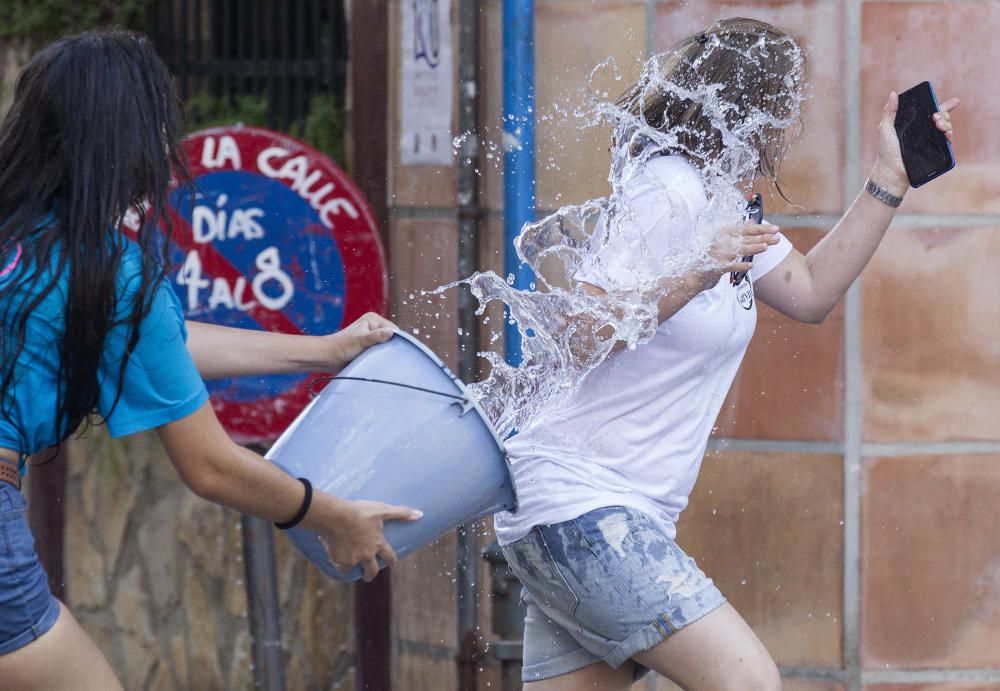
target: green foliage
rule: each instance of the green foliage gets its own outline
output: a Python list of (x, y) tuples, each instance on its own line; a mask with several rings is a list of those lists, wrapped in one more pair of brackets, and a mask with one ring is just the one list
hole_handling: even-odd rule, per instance
[(200, 93), (189, 98), (185, 104), (185, 125), (188, 132), (212, 127), (233, 125), (238, 123), (246, 125), (263, 127), (267, 125), (267, 96), (244, 94), (231, 99), (223, 97), (216, 97), (206, 93)]
[[(346, 134), (347, 120), (345, 108), (339, 104), (331, 94), (317, 94), (311, 99), (308, 113), (301, 128), (293, 127), (293, 136), (297, 136), (326, 154), (350, 173), (346, 144)], [(302, 131), (296, 133), (297, 128)]]
[(104, 26), (120, 26), (143, 31), (146, 25), (147, 9), (153, 0), (3, 0), (0, 4), (0, 36), (17, 37), (43, 43), (64, 35)]
[[(316, 94), (310, 101), (309, 109), (304, 119), (293, 123), (286, 134), (302, 140), (327, 155), (345, 169), (349, 166), (346, 145), (346, 111), (331, 94)], [(231, 99), (216, 97), (203, 93), (191, 97), (186, 104), (186, 127), (189, 132), (212, 127), (240, 124), (263, 127), (268, 127), (268, 112), (266, 95), (244, 95)]]

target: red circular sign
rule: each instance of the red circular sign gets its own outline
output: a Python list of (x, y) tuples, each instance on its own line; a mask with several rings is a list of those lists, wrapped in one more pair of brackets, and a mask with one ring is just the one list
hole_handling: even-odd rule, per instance
[[(189, 318), (223, 325), (299, 334), (322, 335), (336, 331), (369, 311), (386, 312), (388, 280), (377, 224), (362, 194), (346, 174), (326, 156), (295, 139), (260, 128), (237, 126), (197, 131), (183, 140), (195, 185), (194, 191), (175, 189), (172, 198), (175, 226), (171, 252), (177, 267), (169, 274)], [(237, 442), (248, 444), (273, 442), (307, 403), (312, 375), (284, 375), (261, 378), (248, 377), (208, 383), (213, 407), (227, 431)]]

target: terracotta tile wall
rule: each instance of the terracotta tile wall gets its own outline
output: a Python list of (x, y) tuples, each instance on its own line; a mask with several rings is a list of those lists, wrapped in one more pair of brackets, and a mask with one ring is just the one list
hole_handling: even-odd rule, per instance
[[(812, 95), (803, 112), (803, 133), (784, 169), (794, 207), (768, 199), (798, 249), (807, 250), (848, 206), (874, 160), (873, 126), (888, 93), (929, 78), (940, 95), (961, 95), (965, 103), (956, 115), (958, 168), (950, 175), (910, 194), (869, 270), (822, 327), (796, 325), (762, 309), (756, 337), (720, 418), (715, 446), (726, 451), (708, 461), (679, 533), (761, 636), (789, 678), (839, 681), (848, 689), (1000, 689), (1000, 596), (992, 509), (1000, 488), (1000, 283), (986, 265), (998, 252), (996, 174), (1000, 153), (990, 129), (998, 104), (994, 91), (982, 89), (980, 80), (996, 63), (997, 2), (881, 2), (814, 0), (806, 2), (647, 2), (655, 28), (649, 43), (656, 50), (722, 15), (756, 16), (791, 28), (809, 48)], [(802, 615), (822, 610), (831, 588), (839, 589), (833, 635)], [(772, 592), (775, 582), (794, 589), (802, 601), (783, 610)], [(832, 456), (841, 472), (835, 485), (819, 470)], [(816, 512), (809, 520), (786, 520), (800, 511), (799, 496)], [(792, 475), (787, 469), (788, 457), (813, 460)], [(733, 479), (724, 480), (719, 469), (737, 464)], [(760, 580), (754, 593), (745, 590), (755, 575)], [(828, 570), (839, 570), (839, 580), (831, 584)], [(777, 507), (758, 498), (767, 491)], [(799, 635), (783, 639), (785, 626)]]
[[(958, 169), (909, 196), (867, 273), (822, 326), (800, 325), (761, 308), (757, 334), (721, 415), (702, 477), (679, 527), (679, 540), (701, 563), (768, 645), (787, 678), (787, 688), (798, 690), (1000, 689), (1000, 541), (992, 528), (1000, 487), (1000, 287), (993, 265), (1000, 252), (1000, 147), (994, 128), (1000, 97), (984, 85), (999, 61), (1000, 1), (756, 0), (536, 0), (539, 213), (606, 193), (607, 133), (583, 126), (567, 113), (595, 93), (615, 97), (637, 74), (644, 57), (723, 16), (753, 16), (791, 28), (808, 49), (811, 90), (803, 112), (803, 127), (784, 169), (787, 203), (769, 189), (765, 207), (801, 251), (807, 251), (831, 227), (859, 190), (874, 159), (874, 125), (888, 92), (930, 79), (941, 96), (960, 95), (965, 102), (956, 115)], [(455, 168), (401, 168), (393, 159), (391, 240), (395, 314), (408, 327), (420, 328), (437, 350), (454, 358), (454, 313), (407, 298), (417, 289), (433, 287), (455, 276)], [(482, 0), (483, 268), (502, 266), (501, 0)], [(412, 604), (416, 583), (454, 593), (448, 570), (455, 550), (447, 541), (395, 576), (415, 581), (396, 588), (400, 677), (417, 680), (412, 638), (452, 651), (455, 623), (429, 611), (451, 605), (443, 596)], [(673, 689), (665, 680), (650, 676), (637, 689)], [(423, 676), (438, 679), (445, 671), (427, 669)]]

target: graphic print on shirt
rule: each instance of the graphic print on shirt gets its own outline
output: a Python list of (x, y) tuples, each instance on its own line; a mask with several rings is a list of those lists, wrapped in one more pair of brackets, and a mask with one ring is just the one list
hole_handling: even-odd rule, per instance
[(745, 275), (733, 286), (737, 292), (737, 299), (740, 305), (747, 311), (751, 310), (753, 306), (754, 294), (752, 283), (749, 275)]

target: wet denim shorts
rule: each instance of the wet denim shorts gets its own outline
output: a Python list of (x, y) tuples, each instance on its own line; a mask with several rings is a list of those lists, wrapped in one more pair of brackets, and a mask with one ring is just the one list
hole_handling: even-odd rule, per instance
[[(563, 675), (601, 661), (617, 668), (633, 656), (656, 646), (676, 631), (705, 616), (726, 602), (722, 594), (681, 548), (641, 512), (626, 507), (610, 507), (592, 511), (573, 520), (551, 525), (535, 526), (528, 535), (503, 547), (504, 554), (523, 586), (523, 600), (527, 607), (524, 636), (523, 680), (535, 681)], [(640, 666), (637, 677), (648, 671)]]
[(0, 655), (10, 653), (30, 643), (52, 628), (59, 616), (59, 603), (50, 592), (47, 576), (36, 554), (26, 515), (26, 503), (22, 494), (11, 485), (0, 481)]

